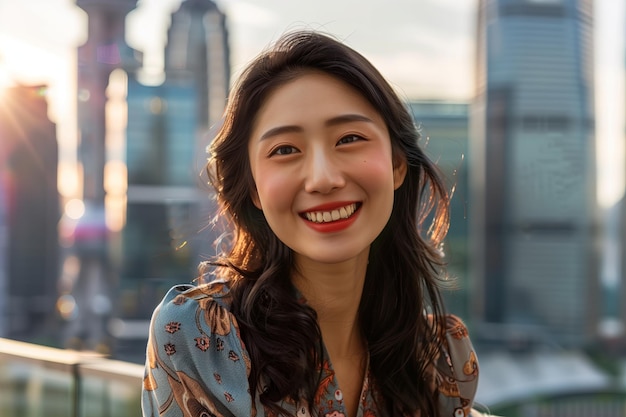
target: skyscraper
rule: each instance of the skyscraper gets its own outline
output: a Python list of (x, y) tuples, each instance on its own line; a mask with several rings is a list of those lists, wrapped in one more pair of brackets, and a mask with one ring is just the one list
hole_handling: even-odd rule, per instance
[[(0, 173), (0, 337), (6, 337), (8, 332), (8, 320), (6, 320), (6, 314), (8, 307), (8, 289), (9, 281), (8, 254), (9, 240), (8, 236), (9, 232), (8, 215), (8, 199), (7, 184), (5, 184), (4, 173)], [(0, 156), (0, 161), (4, 160), (3, 156)]]
[(224, 109), (228, 92), (230, 73), (228, 34), (226, 27), (226, 17), (212, 0), (186, 0), (172, 16), (172, 23), (168, 32), (168, 40), (165, 52), (165, 69), (167, 80), (172, 83), (194, 81), (198, 94), (197, 119), (199, 128), (205, 130), (218, 122)]
[(147, 333), (124, 331), (129, 325), (143, 323), (142, 329), (146, 330), (151, 313), (166, 291), (174, 284), (193, 281), (199, 262), (215, 253), (212, 247), (215, 237), (207, 226), (213, 213), (208, 188), (202, 182), (200, 175), (206, 162), (205, 150), (210, 141), (209, 131), (221, 118), (226, 102), (229, 85), (230, 64), (225, 17), (211, 0), (185, 0), (173, 15), (164, 56), (165, 80), (161, 86), (146, 86), (129, 76), (127, 97), (128, 111), (128, 124), (126, 130), (126, 161), (128, 180), (125, 227), (122, 232), (121, 280), (118, 301), (119, 325), (113, 335), (117, 338), (116, 357), (142, 362)]
[(506, 339), (538, 340), (568, 346), (580, 346), (593, 338), (596, 330), (598, 283), (596, 240), (595, 158), (593, 80), (593, 23), (592, 0), (481, 0), (479, 4), (476, 97), (472, 110), (471, 175), (472, 192), (471, 221), (473, 281), (475, 285), (473, 311), (485, 332), (480, 334)]
[(36, 337), (50, 338), (52, 331), (50, 320), (53, 316), (56, 294), (59, 249), (57, 226), (59, 219), (59, 195), (57, 188), (58, 147), (55, 124), (47, 118), (46, 86), (16, 86), (4, 92), (0, 101), (0, 187), (1, 191), (0, 228), (0, 250), (7, 250), (0, 257), (7, 261), (1, 265), (0, 279), (6, 280), (0, 283), (3, 293), (0, 303), (2, 319), (4, 326), (2, 336), (24, 340), (32, 340)]
[(106, 90), (109, 83), (109, 76), (116, 68), (122, 68), (129, 72), (135, 71), (141, 65), (135, 53), (125, 42), (125, 16), (136, 7), (137, 0), (77, 0), (76, 4), (87, 13), (88, 26), (86, 43), (78, 48), (78, 119), (80, 135), (79, 156), (83, 171), (83, 196), (85, 200), (99, 206), (103, 205), (104, 197), (103, 178), (106, 159), (105, 148), (106, 122), (105, 118)]
[(437, 164), (444, 176), (451, 195), (450, 214), (450, 226), (445, 242), (444, 249), (447, 265), (447, 271), (450, 276), (450, 291), (444, 291), (447, 311), (465, 318), (469, 316), (468, 305), (469, 282), (468, 271), (468, 221), (467, 210), (471, 203), (468, 191), (468, 104), (459, 102), (435, 101), (422, 101), (412, 100), (409, 105), (421, 135), (421, 141), (427, 155)]
[[(607, 299), (613, 309), (608, 315), (614, 317), (612, 329), (605, 333), (613, 333), (613, 337), (619, 339), (618, 345), (618, 350), (622, 351), (626, 345), (626, 301), (626, 263), (626, 195), (622, 197), (609, 212), (610, 213), (614, 210), (619, 214), (613, 218), (616, 220), (611, 224), (617, 227), (617, 231), (608, 230), (609, 240), (613, 236), (615, 245), (617, 248), (614, 260), (617, 264), (616, 282), (605, 282), (605, 290), (608, 294)], [(622, 47), (621, 54), (616, 51), (622, 59), (622, 74), (626, 76), (626, 39), (622, 39), (621, 43)], [(626, 97), (626, 90), (621, 90), (622, 98)], [(623, 113), (621, 120), (626, 122), (626, 113)], [(622, 30), (622, 36), (626, 35)], [(611, 256), (605, 258), (611, 259)]]
[(145, 86), (130, 78), (128, 89), (128, 117), (126, 149), (126, 159), (128, 182), (125, 225), (122, 234), (121, 295), (128, 301), (123, 302), (119, 311), (122, 317), (130, 319), (148, 319), (156, 303), (173, 284), (192, 281), (198, 262), (198, 231), (203, 227), (198, 208), (203, 201), (208, 201), (208, 193), (198, 188), (200, 167), (195, 164), (197, 155), (204, 152), (197, 145), (197, 93), (193, 83), (173, 85), (167, 82), (158, 86)]
[(107, 118), (107, 90), (112, 72), (120, 68), (131, 74), (139, 68), (141, 59), (125, 42), (125, 16), (136, 7), (137, 0), (77, 0), (75, 4), (87, 13), (87, 41), (77, 50), (77, 85), (79, 145), (78, 150), (78, 160), (82, 169), (82, 195), (85, 205), (85, 214), (79, 222), (73, 249), (80, 260), (78, 280), (72, 289), (78, 306), (78, 319), (68, 323), (67, 338), (72, 341), (72, 347), (91, 349), (106, 346), (106, 317), (110, 312), (113, 275), (110, 267), (108, 233), (105, 223), (105, 203), (104, 172), (107, 159), (107, 129), (112, 120)]

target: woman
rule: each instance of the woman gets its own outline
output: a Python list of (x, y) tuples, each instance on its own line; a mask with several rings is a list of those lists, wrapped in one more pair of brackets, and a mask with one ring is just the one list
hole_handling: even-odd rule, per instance
[[(296, 416), (470, 416), (479, 368), (464, 325), (456, 318), (444, 315), (436, 282), (442, 274), (443, 259), (439, 247), (448, 227), (448, 195), (435, 167), (418, 146), (418, 134), (408, 110), (377, 70), (360, 54), (326, 35), (305, 31), (288, 34), (250, 64), (231, 93), (222, 128), (212, 144), (208, 173), (224, 213), (233, 226), (233, 243), (223, 258), (204, 266), (202, 273), (212, 275), (208, 284), (174, 287), (155, 311), (151, 325), (143, 399), (143, 416)], [(423, 222), (434, 211), (431, 228), (423, 231)]]

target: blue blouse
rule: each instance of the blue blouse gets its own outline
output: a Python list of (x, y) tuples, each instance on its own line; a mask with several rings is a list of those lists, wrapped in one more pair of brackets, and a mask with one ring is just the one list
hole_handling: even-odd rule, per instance
[[(229, 309), (228, 285), (220, 280), (198, 286), (178, 286), (171, 289), (155, 311), (151, 323), (142, 396), (143, 417), (252, 416), (274, 416), (271, 410), (265, 409), (258, 399), (253, 402), (248, 382), (251, 367), (250, 359), (240, 335), (237, 321)], [(439, 390), (439, 401), (443, 416), (458, 417), (479, 416), (472, 408), (478, 380), (478, 363), (465, 326), (457, 317), (447, 315), (447, 333), (436, 366), (432, 366), (433, 374), (432, 384)], [(323, 359), (322, 378), (315, 396), (314, 410), (319, 417), (346, 417), (341, 388), (337, 384), (332, 365), (326, 353)], [(367, 367), (356, 417), (374, 417), (379, 415), (377, 400), (380, 396), (373, 377)], [(307, 404), (284, 401), (280, 404), (296, 416), (309, 416), (309, 408)]]

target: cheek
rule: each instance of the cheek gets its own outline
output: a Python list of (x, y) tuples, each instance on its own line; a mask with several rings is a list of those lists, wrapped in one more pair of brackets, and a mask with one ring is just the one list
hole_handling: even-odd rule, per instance
[(288, 175), (276, 173), (266, 169), (256, 180), (256, 187), (260, 204), (265, 209), (272, 207), (283, 207), (289, 200), (289, 195), (291, 186)]
[(266, 213), (269, 208), (275, 207), (281, 204), (281, 200), (285, 199), (284, 195), (289, 186), (287, 179), (290, 178), (285, 173), (268, 163), (258, 156), (259, 151), (255, 149), (249, 152), (250, 161), (250, 168), (253, 194), (252, 195), (255, 206)]
[(356, 175), (360, 181), (375, 189), (380, 188), (385, 189), (391, 186), (392, 188), (394, 183), (393, 178), (393, 166), (390, 158), (373, 157), (362, 161), (361, 165), (357, 171), (356, 169)]

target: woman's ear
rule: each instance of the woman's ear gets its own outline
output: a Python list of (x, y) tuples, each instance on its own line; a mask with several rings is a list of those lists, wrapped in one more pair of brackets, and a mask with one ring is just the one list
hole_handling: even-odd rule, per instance
[(402, 185), (406, 175), (407, 171), (407, 164), (406, 160), (404, 156), (395, 158), (393, 170), (394, 190), (396, 190)]

